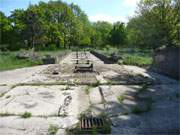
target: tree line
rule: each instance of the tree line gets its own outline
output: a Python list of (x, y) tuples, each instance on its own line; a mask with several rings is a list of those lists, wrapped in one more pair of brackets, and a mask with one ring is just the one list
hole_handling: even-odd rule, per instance
[(163, 45), (168, 46), (180, 45), (179, 35), (180, 25), (180, 0), (141, 0), (138, 6), (135, 16), (129, 19), (129, 22), (126, 24), (121, 22), (117, 22), (113, 24), (104, 21), (93, 23), (89, 21), (87, 15), (82, 11), (78, 5), (73, 4), (68, 4), (59, 0), (59, 1), (40, 2), (36, 5), (30, 5), (26, 10), (22, 9), (17, 9), (13, 11), (10, 16), (6, 16), (1, 10), (0, 13), (0, 50), (14, 50), (34, 48), (37, 50), (41, 50), (45, 49), (50, 50), (54, 50), (60, 48), (85, 47), (97, 47), (101, 48), (107, 45), (118, 47), (134, 47), (154, 49)]

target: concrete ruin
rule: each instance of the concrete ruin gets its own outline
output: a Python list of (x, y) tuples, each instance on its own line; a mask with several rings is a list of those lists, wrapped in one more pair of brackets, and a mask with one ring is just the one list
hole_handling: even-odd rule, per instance
[[(72, 52), (63, 59), (58, 64), (46, 65), (32, 67), (0, 72), (0, 85), (0, 134), (5, 135), (12, 135), (16, 134), (21, 135), (30, 135), (49, 134), (49, 130), (52, 125), (57, 129), (56, 135), (64, 135), (68, 129), (74, 129), (81, 123), (80, 118), (84, 116), (102, 117), (106, 116), (109, 122), (111, 130), (111, 134), (157, 134), (179, 134), (179, 111), (177, 108), (180, 102), (180, 90), (179, 92), (180, 83), (176, 80), (167, 77), (154, 72), (150, 72), (145, 69), (134, 66), (111, 64), (106, 64), (98, 58), (86, 51), (88, 58), (93, 64), (93, 68), (96, 72), (74, 73), (74, 68), (76, 64), (76, 52)], [(30, 113), (31, 117), (25, 119), (21, 116), (26, 112)], [(83, 54), (78, 54), (78, 58), (84, 58), (84, 52), (80, 52)], [(87, 128), (85, 124), (83, 127)]]
[(160, 73), (167, 75), (171, 77), (179, 80), (180, 78), (180, 47), (168, 47), (164, 48), (160, 48), (155, 51), (153, 59), (154, 61), (153, 66), (154, 70), (155, 70)]

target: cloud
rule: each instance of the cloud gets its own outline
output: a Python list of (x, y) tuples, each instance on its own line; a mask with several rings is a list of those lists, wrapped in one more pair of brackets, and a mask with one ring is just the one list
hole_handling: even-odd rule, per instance
[(136, 7), (137, 3), (141, 1), (139, 0), (124, 0), (123, 5), (123, 6), (128, 7)]
[(123, 22), (127, 22), (127, 18), (122, 16), (112, 16), (105, 14), (97, 14), (93, 16), (89, 16), (90, 21), (94, 22), (101, 21), (106, 21), (112, 23), (119, 21)]

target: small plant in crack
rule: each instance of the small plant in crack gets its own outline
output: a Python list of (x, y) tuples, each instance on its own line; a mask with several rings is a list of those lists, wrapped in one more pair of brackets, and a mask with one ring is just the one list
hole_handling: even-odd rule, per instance
[(120, 95), (118, 98), (118, 100), (121, 104), (125, 99), (125, 96), (124, 95)]
[(58, 129), (59, 129), (57, 125), (50, 125), (48, 129), (48, 131), (49, 135), (55, 135), (57, 133)]
[(71, 88), (69, 87), (71, 86), (67, 85), (62, 89), (65, 90), (69, 90)]
[(85, 93), (88, 95), (90, 91), (91, 87), (92, 86), (87, 86), (85, 89)]
[(6, 98), (10, 98), (11, 96), (12, 95), (7, 95)]
[(29, 118), (33, 115), (29, 112), (24, 112), (21, 116), (21, 118)]
[(4, 117), (12, 115), (13, 114), (11, 114), (7, 112), (3, 113), (0, 113), (0, 117)]
[(141, 108), (139, 108), (141, 107), (137, 105), (132, 108), (132, 113), (137, 114), (139, 114), (143, 112)]
[(91, 84), (92, 87), (98, 87), (100, 85), (100, 81), (99, 80), (97, 81), (96, 82)]
[(0, 97), (3, 97), (5, 94), (6, 93), (0, 93)]

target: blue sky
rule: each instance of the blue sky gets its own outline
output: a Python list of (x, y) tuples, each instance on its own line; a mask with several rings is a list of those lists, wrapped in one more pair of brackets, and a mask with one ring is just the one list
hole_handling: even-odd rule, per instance
[[(83, 11), (87, 14), (90, 20), (91, 21), (95, 22), (99, 20), (102, 21), (102, 20), (107, 21), (112, 23), (118, 21), (122, 21), (127, 22), (128, 18), (128, 17), (133, 15), (136, 8), (137, 2), (139, 2), (139, 0), (62, 0), (68, 3), (72, 3), (72, 2), (80, 6)], [(28, 7), (29, 3), (33, 4), (37, 4), (39, 1), (43, 1), (47, 2), (49, 0), (0, 0), (0, 10), (4, 12), (6, 15), (10, 15), (10, 11), (11, 11), (18, 8), (22, 8), (26, 9)]]

